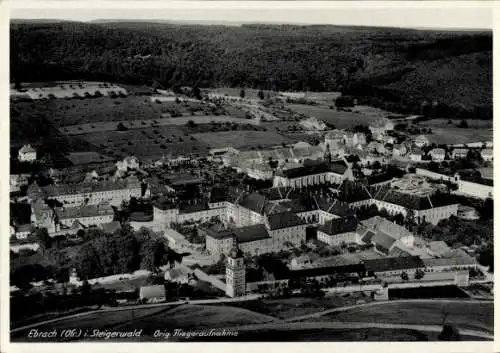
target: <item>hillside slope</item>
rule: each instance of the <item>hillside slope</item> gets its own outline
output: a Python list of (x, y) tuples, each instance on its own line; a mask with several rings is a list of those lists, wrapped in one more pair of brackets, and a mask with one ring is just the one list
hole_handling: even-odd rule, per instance
[(376, 97), (375, 105), (397, 104), (396, 108), (411, 112), (418, 112), (423, 100), (436, 101), (444, 105), (471, 113), (476, 107), (491, 108), (491, 72), (492, 34), (485, 32), (477, 33), (422, 31), (403, 29), (324, 26), (260, 25), (226, 26), (177, 25), (159, 23), (127, 22), (94, 24), (93, 23), (11, 23), (11, 69), (13, 81), (32, 81), (76, 78), (89, 79), (107, 79), (121, 82), (150, 84), (154, 81), (164, 86), (193, 85), (204, 87), (248, 87), (268, 89), (327, 91), (341, 90), (362, 97)]

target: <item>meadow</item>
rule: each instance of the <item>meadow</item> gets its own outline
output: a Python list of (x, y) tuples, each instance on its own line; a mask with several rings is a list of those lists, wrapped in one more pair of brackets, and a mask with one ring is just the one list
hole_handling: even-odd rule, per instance
[(382, 305), (355, 308), (342, 312), (335, 313), (322, 316), (316, 319), (318, 321), (332, 320), (350, 322), (365, 322), (426, 325), (441, 325), (443, 319), (444, 313), (448, 313), (447, 318), (447, 322), (455, 325), (460, 328), (474, 329), (476, 330), (493, 332), (493, 321), (494, 317), (493, 302), (453, 301), (449, 302), (437, 300), (436, 301), (416, 302), (388, 302)]
[(352, 128), (356, 125), (361, 124), (368, 125), (377, 120), (381, 116), (371, 115), (366, 115), (358, 113), (339, 111), (327, 107), (310, 105), (292, 104), (285, 104), (286, 107), (297, 113), (301, 113), (309, 117), (313, 117), (321, 120), (327, 123), (332, 124), (337, 128), (342, 129)]
[(247, 148), (265, 146), (272, 146), (297, 142), (290, 138), (268, 131), (229, 131), (227, 132), (216, 132), (193, 134), (196, 139), (203, 142), (212, 148), (221, 148), (229, 146), (236, 148)]

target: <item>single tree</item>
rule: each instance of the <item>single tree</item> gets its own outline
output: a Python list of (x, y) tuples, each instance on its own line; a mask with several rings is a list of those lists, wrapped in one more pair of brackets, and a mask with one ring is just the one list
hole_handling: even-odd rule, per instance
[(241, 89), (240, 93), (240, 97), (242, 98), (246, 98), (245, 97), (246, 94), (244, 89)]

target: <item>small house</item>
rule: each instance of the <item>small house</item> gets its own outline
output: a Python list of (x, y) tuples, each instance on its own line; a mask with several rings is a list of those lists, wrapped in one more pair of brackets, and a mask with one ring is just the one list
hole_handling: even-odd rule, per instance
[(165, 285), (149, 285), (151, 286), (146, 286), (140, 287), (139, 294), (139, 298), (141, 302), (146, 303), (152, 303), (165, 301), (166, 297)]
[(436, 162), (440, 162), (445, 160), (446, 154), (445, 150), (441, 148), (434, 148), (428, 153), (432, 160)]
[(32, 162), (36, 161), (37, 157), (37, 153), (35, 148), (28, 144), (29, 145), (24, 145), (18, 152), (18, 160), (22, 162)]

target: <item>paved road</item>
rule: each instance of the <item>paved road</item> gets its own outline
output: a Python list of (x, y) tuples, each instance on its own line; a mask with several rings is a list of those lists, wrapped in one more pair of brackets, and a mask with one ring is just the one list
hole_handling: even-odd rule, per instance
[[(296, 330), (319, 329), (344, 329), (348, 328), (353, 329), (374, 328), (393, 329), (407, 329), (428, 332), (442, 332), (442, 326), (438, 325), (416, 325), (396, 324), (361, 322), (330, 322), (284, 322), (257, 324), (234, 327), (233, 330), (244, 331), (267, 330)], [(459, 333), (463, 336), (470, 336), (483, 338), (493, 340), (494, 336), (480, 331), (461, 329)]]

